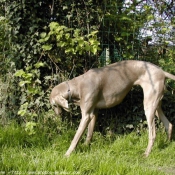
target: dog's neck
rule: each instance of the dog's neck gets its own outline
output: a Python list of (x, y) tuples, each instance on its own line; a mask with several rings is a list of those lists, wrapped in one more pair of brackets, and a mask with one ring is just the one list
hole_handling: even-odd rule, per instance
[(68, 95), (68, 102), (69, 104), (72, 100), (71, 101), (72, 96), (71, 98), (72, 95), (71, 94), (70, 87), (68, 81), (66, 81), (66, 82), (68, 89), (67, 91)]
[(77, 92), (78, 86), (75, 80), (76, 79), (73, 79), (71, 80), (66, 82), (67, 84), (67, 93), (66, 98), (67, 96), (66, 100), (67, 99), (69, 103), (72, 102), (77, 105), (79, 105), (80, 99), (78, 92), (77, 94), (78, 90)]

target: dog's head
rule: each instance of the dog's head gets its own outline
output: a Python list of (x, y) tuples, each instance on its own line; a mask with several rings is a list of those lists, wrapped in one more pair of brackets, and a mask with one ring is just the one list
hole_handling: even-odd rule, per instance
[(58, 95), (54, 98), (51, 98), (50, 101), (51, 104), (54, 108), (54, 110), (57, 115), (61, 114), (62, 110), (63, 109), (69, 112), (69, 110), (68, 101), (60, 95)]
[(67, 98), (69, 98), (66, 96), (69, 96), (65, 93), (67, 93), (66, 88), (66, 87), (61, 84), (57, 86), (53, 88), (53, 89), (50, 96), (50, 102), (51, 104), (54, 108), (55, 113), (58, 115), (62, 112), (62, 108), (63, 109), (69, 112), (69, 107)]

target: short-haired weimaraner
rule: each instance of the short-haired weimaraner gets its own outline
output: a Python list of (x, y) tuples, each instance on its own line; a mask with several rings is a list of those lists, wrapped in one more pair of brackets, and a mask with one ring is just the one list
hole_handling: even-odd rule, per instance
[(80, 124), (76, 133), (72, 141), (70, 146), (65, 155), (69, 156), (75, 148), (87, 126), (88, 126), (88, 131), (86, 141), (87, 144), (90, 143), (93, 133), (95, 123), (99, 109), (112, 107), (121, 103), (124, 98), (134, 85), (139, 85), (143, 88), (144, 98), (144, 109), (148, 125), (149, 131), (149, 140), (145, 155), (148, 156), (151, 151), (156, 135), (155, 129), (155, 125), (154, 116), (156, 115), (163, 123), (170, 140), (172, 133), (172, 124), (168, 120), (164, 114), (161, 107), (161, 101), (163, 97), (164, 93), (165, 85), (165, 78), (175, 80), (175, 76), (169, 73), (164, 71), (160, 68), (153, 64), (143, 61), (130, 60), (118, 62), (101, 68), (92, 69), (82, 75), (76, 77), (71, 80), (63, 82), (53, 88), (50, 97), (50, 103), (54, 107), (56, 114), (61, 114), (61, 108), (69, 112), (69, 103), (68, 105), (70, 99), (75, 104), (80, 106), (82, 114), (82, 118)]

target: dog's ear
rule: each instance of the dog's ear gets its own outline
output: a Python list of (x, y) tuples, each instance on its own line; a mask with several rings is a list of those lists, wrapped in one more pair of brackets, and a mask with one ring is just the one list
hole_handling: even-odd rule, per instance
[(69, 108), (68, 101), (61, 95), (57, 97), (62, 107), (68, 109)]

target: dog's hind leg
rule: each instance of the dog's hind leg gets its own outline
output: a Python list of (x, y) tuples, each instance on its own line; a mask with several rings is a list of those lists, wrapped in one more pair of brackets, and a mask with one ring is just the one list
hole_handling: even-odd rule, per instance
[(94, 113), (91, 114), (90, 118), (91, 120), (88, 126), (88, 130), (86, 139), (85, 144), (88, 144), (86, 145), (90, 144), (90, 143), (92, 139), (94, 129), (97, 117), (98, 113), (98, 111), (99, 110), (95, 109)]
[(147, 157), (151, 151), (152, 148), (156, 137), (155, 124), (154, 117), (155, 113), (155, 109), (154, 109), (151, 107), (147, 108), (146, 106), (145, 109), (145, 114), (147, 119), (149, 132), (149, 137), (148, 144), (147, 148), (145, 152), (145, 156)]
[(156, 137), (155, 124), (155, 113), (158, 107), (158, 106), (163, 94), (163, 82), (159, 81), (158, 82), (154, 84), (154, 89), (152, 84), (145, 86), (143, 86), (147, 88), (143, 88), (144, 94), (144, 106), (145, 114), (147, 119), (149, 132), (149, 137), (148, 144), (147, 148), (145, 152), (145, 156), (148, 156), (151, 151), (152, 148)]
[(166, 117), (162, 110), (161, 106), (161, 102), (160, 102), (158, 107), (156, 111), (156, 116), (161, 120), (165, 127), (166, 133), (167, 131), (168, 140), (171, 140), (172, 134), (172, 130), (173, 126)]

